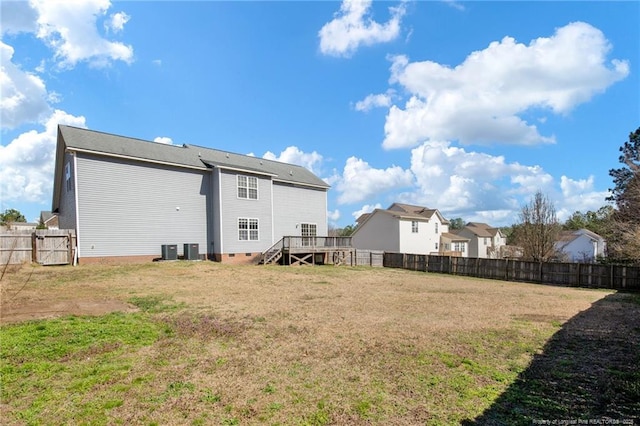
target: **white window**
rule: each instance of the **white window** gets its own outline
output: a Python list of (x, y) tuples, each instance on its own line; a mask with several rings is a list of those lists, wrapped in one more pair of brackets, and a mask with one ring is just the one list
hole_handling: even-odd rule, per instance
[(259, 241), (258, 223), (258, 219), (242, 218), (238, 218), (238, 239), (242, 241)]
[(411, 224), (412, 233), (418, 233), (418, 221), (412, 221)]
[(237, 194), (238, 198), (247, 199), (258, 200), (258, 184), (257, 177), (251, 176), (237, 175)]
[(438, 244), (436, 241), (435, 246), (435, 250), (438, 250)]
[(465, 248), (466, 244), (464, 243), (457, 242), (455, 243), (454, 244), (454, 251), (458, 251), (463, 253), (465, 252)]
[(310, 246), (315, 245), (315, 238), (317, 234), (317, 225), (309, 223), (301, 223), (300, 226), (301, 229), (302, 243), (303, 246)]
[(438, 231), (438, 224), (439, 223), (435, 222), (435, 232), (437, 235)]
[(488, 238), (485, 237), (484, 240), (484, 245), (488, 245)]
[(71, 191), (73, 187), (71, 176), (71, 167), (70, 163), (67, 163), (65, 167), (65, 179), (66, 189), (67, 191)]

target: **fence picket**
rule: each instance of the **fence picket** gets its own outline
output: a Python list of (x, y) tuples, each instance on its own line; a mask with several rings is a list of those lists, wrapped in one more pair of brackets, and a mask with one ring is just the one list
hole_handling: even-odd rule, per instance
[(399, 268), (420, 271), (450, 274), (509, 281), (528, 282), (577, 287), (600, 288), (640, 291), (640, 267), (609, 265), (569, 263), (545, 263), (522, 261), (511, 259), (488, 259), (395, 253), (384, 252), (383, 267)]

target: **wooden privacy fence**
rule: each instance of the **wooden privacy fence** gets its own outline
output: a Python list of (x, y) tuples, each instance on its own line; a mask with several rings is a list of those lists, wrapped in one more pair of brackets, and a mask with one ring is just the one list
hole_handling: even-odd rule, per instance
[(510, 281), (531, 282), (575, 287), (600, 288), (623, 290), (640, 290), (640, 267), (576, 263), (547, 263), (531, 262), (508, 259), (490, 259), (392, 253), (384, 253), (384, 267), (400, 268), (418, 271), (441, 273)]
[(363, 266), (382, 267), (384, 259), (384, 251), (364, 250), (354, 249), (350, 254), (350, 256), (345, 263), (352, 266)]
[(10, 231), (5, 231), (0, 234), (0, 265), (29, 263), (34, 262), (44, 265), (54, 265), (69, 264), (73, 262), (75, 251), (75, 230), (56, 230), (42, 229), (44, 230)]

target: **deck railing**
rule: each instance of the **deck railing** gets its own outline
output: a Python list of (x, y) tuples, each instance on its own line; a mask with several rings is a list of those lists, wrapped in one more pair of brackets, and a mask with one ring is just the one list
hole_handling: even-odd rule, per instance
[(341, 248), (352, 248), (351, 237), (319, 237), (285, 236), (283, 239), (283, 249), (318, 249)]

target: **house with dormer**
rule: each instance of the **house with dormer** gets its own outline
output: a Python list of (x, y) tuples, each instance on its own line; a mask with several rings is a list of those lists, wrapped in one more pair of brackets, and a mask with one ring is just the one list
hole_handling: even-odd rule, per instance
[(464, 228), (456, 230), (454, 234), (469, 239), (469, 248), (468, 257), (477, 258), (482, 258), (499, 259), (507, 257), (506, 253), (509, 251), (506, 248), (507, 244), (506, 237), (500, 229), (489, 225), (485, 223), (475, 222), (468, 222)]
[(383, 251), (416, 254), (444, 254), (465, 256), (468, 242), (466, 238), (449, 233), (449, 221), (436, 209), (400, 203), (394, 203), (386, 209), (376, 209), (369, 213), (361, 215), (357, 220), (357, 226), (352, 235), (352, 244), (356, 249), (379, 250)]

